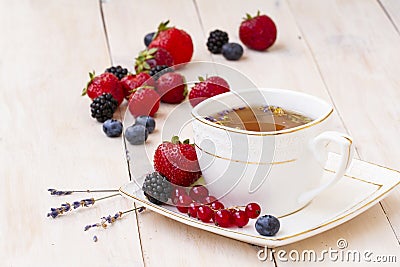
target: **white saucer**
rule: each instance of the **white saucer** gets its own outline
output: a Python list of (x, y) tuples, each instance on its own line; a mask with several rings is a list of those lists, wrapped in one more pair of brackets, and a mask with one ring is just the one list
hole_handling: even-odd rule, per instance
[[(354, 159), (350, 168), (345, 177), (334, 186), (322, 194), (307, 206), (300, 210), (284, 217), (280, 218), (281, 228), (277, 235), (272, 237), (259, 236), (254, 227), (255, 220), (250, 220), (249, 224), (242, 228), (224, 228), (218, 227), (211, 223), (204, 223), (196, 219), (191, 218), (184, 214), (179, 212), (175, 207), (167, 205), (159, 206), (149, 202), (145, 197), (139, 185), (134, 182), (129, 183), (121, 187), (120, 191), (122, 195), (133, 200), (162, 215), (191, 226), (195, 227), (224, 236), (260, 246), (276, 247), (292, 243), (315, 235), (330, 229), (343, 223), (353, 218), (371, 207), (385, 197), (396, 186), (400, 183), (400, 172), (383, 167), (370, 163)], [(337, 154), (332, 153), (329, 158), (324, 176), (327, 180), (334, 174), (333, 169), (339, 158)], [(269, 214), (266, 207), (261, 214)]]

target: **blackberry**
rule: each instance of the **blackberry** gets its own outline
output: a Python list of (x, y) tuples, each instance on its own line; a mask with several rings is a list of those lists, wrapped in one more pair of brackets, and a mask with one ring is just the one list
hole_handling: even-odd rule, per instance
[(102, 95), (94, 99), (90, 106), (91, 110), (91, 116), (97, 120), (98, 121), (103, 123), (107, 120), (112, 118), (114, 113), (118, 106), (118, 103), (116, 99), (109, 93), (103, 93)]
[(149, 74), (149, 75), (153, 77), (154, 80), (158, 80), (159, 77), (165, 73), (169, 72), (173, 72), (173, 69), (166, 65), (158, 65), (150, 69)]
[(128, 74), (128, 70), (125, 68), (123, 68), (119, 65), (115, 67), (113, 66), (106, 69), (105, 72), (111, 73), (113, 74), (120, 80)]
[(172, 186), (170, 182), (163, 176), (157, 172), (154, 172), (147, 175), (146, 174), (145, 180), (142, 187), (144, 194), (148, 199), (151, 202), (157, 205), (160, 205), (167, 202), (170, 197), (172, 190)]
[(206, 44), (209, 51), (214, 54), (218, 54), (221, 53), (222, 49), (222, 46), (229, 41), (229, 38), (227, 33), (217, 29), (218, 30), (211, 31)]

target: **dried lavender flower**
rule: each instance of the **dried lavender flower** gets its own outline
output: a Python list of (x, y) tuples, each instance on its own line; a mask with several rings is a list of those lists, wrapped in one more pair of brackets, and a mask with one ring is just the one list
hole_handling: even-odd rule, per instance
[[(92, 198), (88, 199), (83, 199), (79, 201), (75, 201), (72, 203), (72, 207), (74, 210), (80, 207), (89, 207), (94, 205), (97, 201), (105, 199), (116, 196), (120, 195), (118, 194), (115, 194), (97, 199)], [(50, 217), (55, 218), (65, 213), (72, 210), (71, 208), (71, 204), (69, 203), (63, 203), (65, 204), (61, 204), (61, 206), (57, 208), (51, 208), (49, 214), (48, 212), (47, 217)]]
[(105, 229), (110, 225), (114, 223), (119, 219), (121, 218), (123, 214), (129, 213), (133, 211), (137, 210), (139, 213), (144, 211), (145, 209), (146, 208), (142, 206), (137, 208), (136, 208), (122, 212), (120, 211), (114, 215), (113, 216), (109, 215), (105, 217), (102, 217), (100, 222), (98, 223), (86, 225), (84, 228), (84, 231), (88, 231), (90, 229), (96, 227), (101, 227), (104, 229)]
[(56, 189), (48, 189), (48, 190), (52, 196), (53, 195), (61, 196), (64, 195), (69, 195), (73, 193), (72, 191), (59, 191)]

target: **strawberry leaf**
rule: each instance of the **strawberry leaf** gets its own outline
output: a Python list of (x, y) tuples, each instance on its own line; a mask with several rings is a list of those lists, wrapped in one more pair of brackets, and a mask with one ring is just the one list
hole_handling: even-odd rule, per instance
[(191, 142), (189, 141), (191, 140), (187, 139), (183, 141), (183, 144), (189, 144)]
[(244, 20), (248, 20), (252, 19), (252, 16), (248, 13), (246, 13), (246, 18), (245, 16)]
[(94, 69), (91, 73), (90, 71), (89, 74), (90, 79), (86, 85), (85, 89), (84, 87), (81, 94), (81, 96), (83, 96), (87, 94), (88, 85), (89, 86), (92, 81), (95, 77), (95, 73)]
[(166, 26), (168, 25), (170, 21), (168, 19), (166, 22), (162, 22), (159, 24), (157, 32), (155, 33), (152, 40), (155, 40), (158, 35), (161, 31), (164, 31), (170, 29), (171, 27)]
[(151, 48), (146, 52), (150, 55), (152, 55), (156, 53), (158, 49), (159, 48), (154, 47), (156, 48)]
[(170, 21), (168, 20), (165, 22), (161, 22), (158, 27), (158, 32), (166, 30), (170, 28), (169, 26), (168, 28), (168, 25)]
[(183, 77), (183, 84), (185, 85), (183, 95), (185, 99), (188, 94), (188, 89), (187, 82), (185, 77)]
[(179, 137), (177, 136), (173, 136), (171, 139), (171, 143), (176, 144), (180, 144)]
[(95, 76), (95, 72), (93, 69), (93, 72), (89, 72), (90, 81), (91, 79), (92, 81)]
[(145, 61), (144, 63), (143, 61), (143, 67), (146, 69), (151, 69), (150, 65)]

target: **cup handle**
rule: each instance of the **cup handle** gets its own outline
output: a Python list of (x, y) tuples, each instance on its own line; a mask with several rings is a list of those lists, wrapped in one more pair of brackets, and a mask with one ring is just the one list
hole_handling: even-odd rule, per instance
[(323, 167), (326, 163), (328, 154), (326, 147), (329, 142), (333, 142), (337, 143), (340, 147), (342, 157), (341, 158), (339, 166), (332, 180), (325, 184), (324, 184), (317, 188), (307, 192), (303, 193), (298, 199), (299, 203), (308, 203), (319, 194), (339, 181), (343, 177), (349, 166), (353, 157), (354, 152), (354, 148), (352, 139), (347, 135), (338, 132), (332, 131), (327, 131), (322, 133), (313, 139), (311, 143), (311, 149), (314, 155)]

